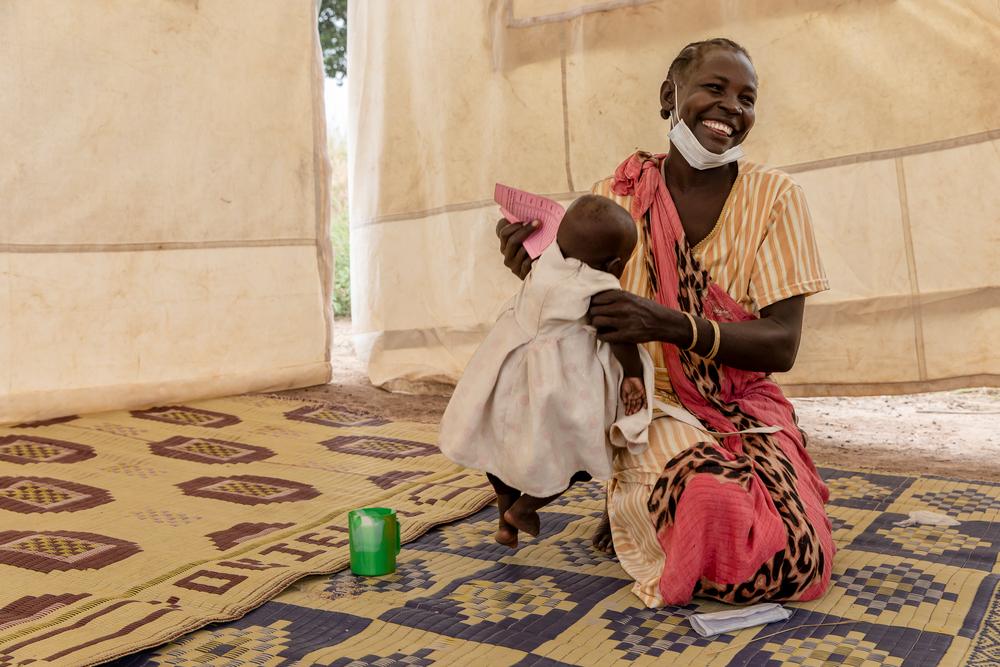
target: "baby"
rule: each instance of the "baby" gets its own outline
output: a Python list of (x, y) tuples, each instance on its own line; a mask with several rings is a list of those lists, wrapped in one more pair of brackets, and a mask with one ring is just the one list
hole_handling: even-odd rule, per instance
[(652, 363), (646, 351), (634, 344), (608, 344), (600, 341), (586, 319), (590, 298), (596, 293), (620, 288), (619, 280), (638, 238), (630, 213), (607, 198), (587, 194), (574, 202), (564, 214), (555, 241), (538, 257), (520, 290), (472, 358), (451, 399), (442, 421), (440, 442), (442, 453), (461, 465), (485, 471), (498, 496), (499, 520), (496, 542), (515, 548), (519, 529), (536, 536), (540, 528), (539, 509), (561, 495), (573, 482), (611, 477), (612, 447), (626, 447), (636, 454), (645, 448), (652, 411), (648, 397), (652, 395)]

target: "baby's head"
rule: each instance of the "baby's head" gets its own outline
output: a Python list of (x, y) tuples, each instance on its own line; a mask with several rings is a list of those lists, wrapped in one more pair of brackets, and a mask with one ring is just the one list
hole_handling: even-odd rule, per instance
[(629, 212), (608, 198), (595, 195), (584, 195), (573, 202), (567, 210), (560, 224), (556, 240), (564, 257), (577, 259), (595, 269), (610, 273), (620, 278), (636, 244), (637, 238), (636, 226)]

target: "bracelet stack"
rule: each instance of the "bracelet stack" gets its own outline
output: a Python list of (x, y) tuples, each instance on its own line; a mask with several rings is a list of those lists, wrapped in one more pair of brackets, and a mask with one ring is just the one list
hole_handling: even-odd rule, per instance
[[(718, 352), (720, 346), (721, 338), (720, 328), (717, 322), (713, 320), (708, 320), (713, 330), (713, 342), (710, 351), (702, 357), (708, 361), (714, 359)], [(684, 349), (687, 351), (693, 351), (698, 341), (698, 331), (696, 322), (694, 316), (690, 313), (682, 311), (689, 321), (691, 329), (691, 343)]]

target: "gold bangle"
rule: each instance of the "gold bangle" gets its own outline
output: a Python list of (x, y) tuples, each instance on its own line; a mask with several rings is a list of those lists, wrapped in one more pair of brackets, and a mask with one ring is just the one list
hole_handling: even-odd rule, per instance
[(717, 322), (713, 320), (709, 320), (710, 323), (713, 329), (714, 339), (712, 347), (709, 353), (703, 359), (710, 360), (714, 359), (719, 349), (721, 338), (720, 328)]
[(689, 313), (685, 311), (682, 311), (689, 321), (691, 327), (692, 335), (692, 340), (690, 344), (684, 349), (691, 352), (697, 343), (698, 339), (698, 332), (696, 323), (694, 317)]

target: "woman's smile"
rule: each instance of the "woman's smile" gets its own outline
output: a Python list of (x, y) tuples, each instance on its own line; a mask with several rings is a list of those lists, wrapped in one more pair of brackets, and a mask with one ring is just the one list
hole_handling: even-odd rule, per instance
[(732, 136), (734, 129), (732, 126), (723, 122), (715, 120), (703, 120), (702, 123), (705, 126), (711, 131), (727, 138)]

